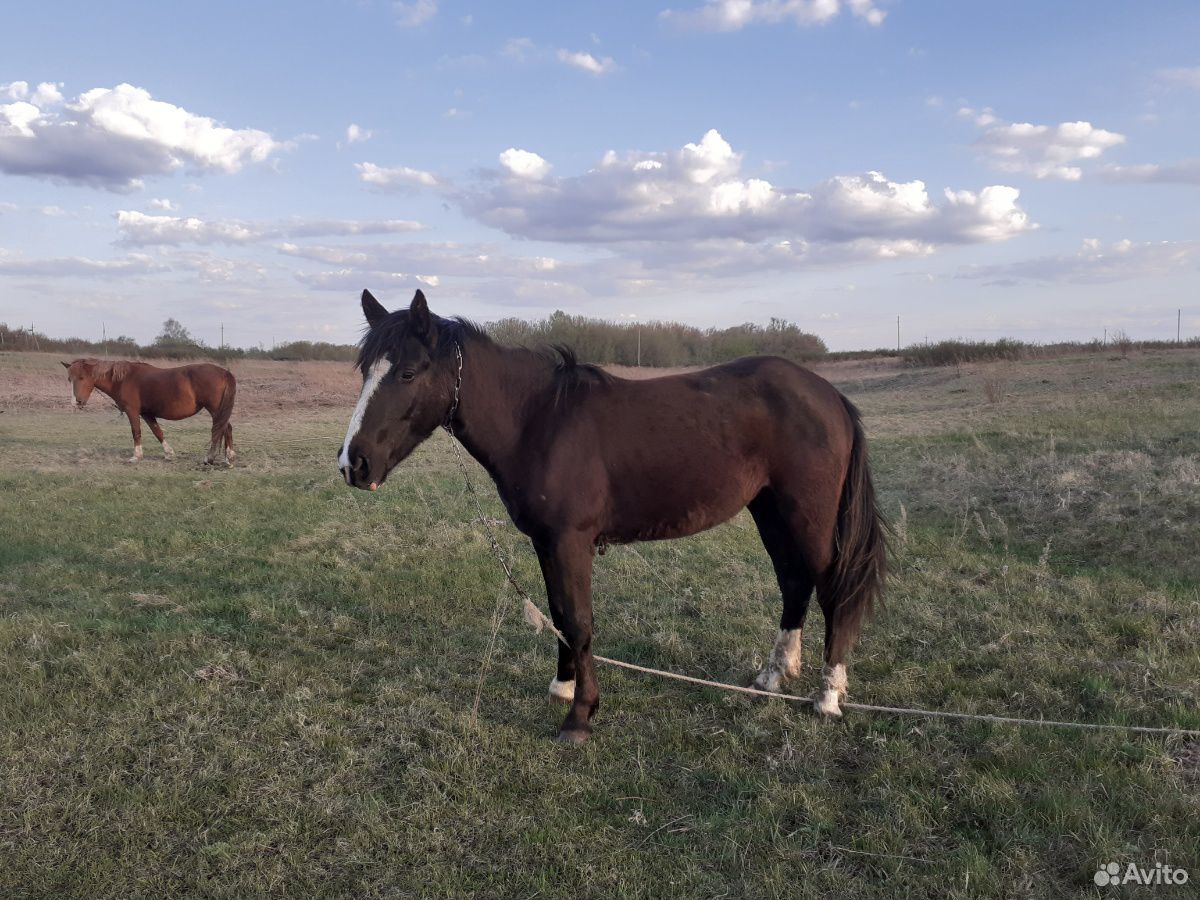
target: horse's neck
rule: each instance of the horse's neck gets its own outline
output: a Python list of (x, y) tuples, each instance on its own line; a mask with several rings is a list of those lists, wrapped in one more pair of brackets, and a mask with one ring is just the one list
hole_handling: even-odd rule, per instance
[(553, 372), (550, 364), (527, 351), (476, 341), (463, 348), (463, 364), (459, 406), (452, 423), (454, 433), (471, 455), (484, 466), (495, 479), (501, 480), (518, 453), (518, 443), (525, 429), (525, 420), (541, 394), (551, 388)]
[(108, 369), (97, 373), (94, 383), (95, 388), (115, 399), (115, 394), (119, 385), (119, 379), (115, 378), (111, 369)]

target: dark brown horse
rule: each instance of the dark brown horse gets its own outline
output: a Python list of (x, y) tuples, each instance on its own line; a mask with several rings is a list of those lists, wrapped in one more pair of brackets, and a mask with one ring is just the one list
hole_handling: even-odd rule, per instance
[(134, 454), (128, 462), (136, 463), (142, 459), (141, 420), (145, 420), (162, 446), (165, 458), (172, 460), (174, 453), (156, 419), (179, 420), (193, 416), (204, 409), (212, 416), (212, 436), (205, 464), (214, 463), (223, 442), (226, 461), (231, 466), (236, 458), (230, 421), (236, 393), (236, 381), (232, 373), (216, 365), (205, 363), (164, 369), (140, 362), (79, 359), (62, 365), (67, 368), (75, 407), (83, 408), (94, 388), (110, 396), (129, 421), (134, 442)]
[(532, 540), (544, 575), (552, 618), (571, 646), (561, 645), (550, 696), (572, 703), (558, 738), (575, 743), (587, 739), (599, 700), (592, 653), (592, 559), (598, 545), (687, 536), (724, 522), (748, 506), (775, 569), (784, 602), (779, 634), (756, 685), (773, 691), (800, 674), (801, 629), (814, 587), (825, 619), (825, 669), (816, 709), (836, 717), (847, 688), (846, 657), (885, 580), (885, 527), (876, 505), (859, 414), (850, 402), (821, 377), (778, 357), (747, 358), (694, 373), (636, 381), (616, 378), (560, 349), (556, 355), (497, 345), (471, 323), (432, 316), (420, 290), (407, 310), (389, 313), (365, 290), (361, 301), (369, 326), (357, 358), (365, 382), (338, 460), (347, 484), (375, 490), (391, 470), (440, 425), (446, 425), (491, 475), (516, 526)]

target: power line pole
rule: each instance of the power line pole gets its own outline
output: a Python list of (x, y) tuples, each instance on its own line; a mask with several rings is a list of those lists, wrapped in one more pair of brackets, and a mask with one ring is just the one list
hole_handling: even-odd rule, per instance
[(223, 322), (220, 325), (220, 349), (223, 350), (225, 345), (224, 338), (224, 327)]
[(637, 366), (641, 367), (641, 328), (639, 322), (637, 329)]
[(897, 319), (897, 352), (900, 352), (901, 348), (900, 325), (900, 317), (898, 314)]
[(1177, 311), (1177, 344), (1181, 343), (1181, 307)]

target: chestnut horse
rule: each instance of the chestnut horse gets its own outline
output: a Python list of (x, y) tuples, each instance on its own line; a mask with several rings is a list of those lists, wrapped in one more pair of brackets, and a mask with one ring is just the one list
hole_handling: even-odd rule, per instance
[(348, 485), (376, 490), (394, 467), (439, 426), (446, 426), (492, 477), (514, 524), (531, 539), (539, 559), (554, 623), (565, 636), (549, 694), (572, 705), (557, 737), (568, 742), (586, 741), (599, 700), (592, 653), (592, 566), (594, 550), (607, 544), (680, 537), (711, 528), (748, 506), (774, 568), (782, 595), (780, 630), (756, 686), (774, 691), (800, 674), (801, 630), (814, 587), (825, 618), (824, 671), (815, 709), (836, 717), (847, 689), (846, 658), (884, 582), (887, 551), (884, 522), (877, 507), (859, 414), (852, 404), (820, 376), (779, 357), (746, 358), (693, 373), (641, 380), (625, 380), (576, 361), (571, 351), (543, 352), (500, 346), (469, 322), (433, 316), (419, 290), (408, 309), (390, 313), (365, 290), (361, 301), (369, 327), (359, 347), (358, 362), (364, 383), (339, 456), (339, 469)]
[(128, 461), (135, 464), (143, 458), (140, 420), (144, 419), (160, 442), (166, 459), (173, 459), (174, 453), (156, 419), (181, 420), (207, 409), (212, 417), (211, 444), (205, 459), (206, 464), (213, 464), (223, 442), (226, 461), (231, 466), (236, 458), (230, 421), (236, 393), (236, 381), (232, 373), (216, 365), (205, 363), (164, 369), (140, 362), (78, 359), (70, 363), (61, 363), (67, 369), (75, 408), (83, 408), (95, 388), (108, 395), (129, 419), (134, 443), (134, 455)]

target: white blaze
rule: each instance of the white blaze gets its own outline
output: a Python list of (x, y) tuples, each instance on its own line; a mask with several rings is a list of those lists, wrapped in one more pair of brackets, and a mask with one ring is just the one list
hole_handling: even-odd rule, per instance
[(385, 358), (381, 358), (373, 364), (369, 371), (358, 401), (350, 420), (346, 437), (339, 455), (339, 468), (345, 468), (349, 467), (348, 448), (360, 429), (367, 408), (370, 401), (383, 379), (391, 369), (393, 363)]

